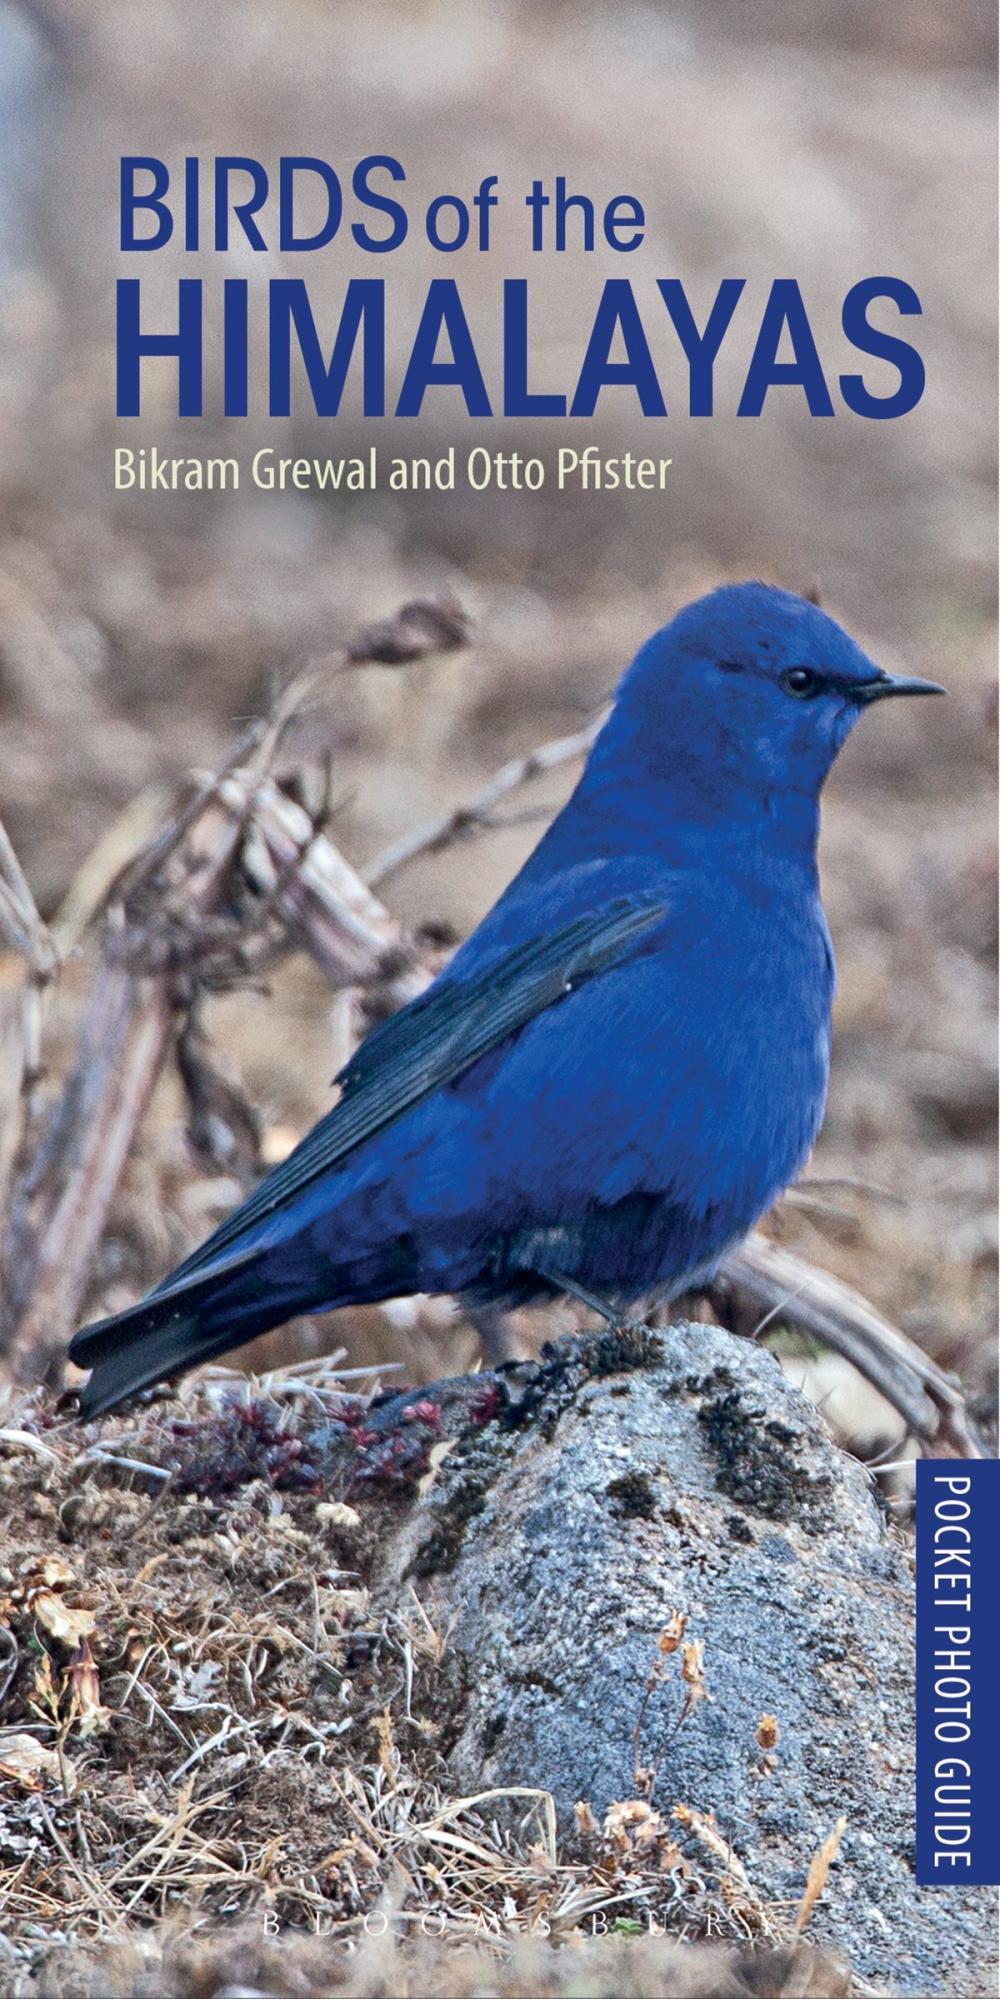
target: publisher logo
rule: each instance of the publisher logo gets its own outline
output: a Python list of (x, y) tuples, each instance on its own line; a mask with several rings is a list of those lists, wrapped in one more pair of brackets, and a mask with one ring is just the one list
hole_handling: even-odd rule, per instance
[(1000, 1532), (1000, 1464), (993, 1460), (970, 1462), (927, 1460), (917, 1462), (916, 1875), (920, 1885), (1000, 1884), (1000, 1704), (997, 1699), (997, 1671), (1000, 1660), (1000, 1597), (995, 1568)]

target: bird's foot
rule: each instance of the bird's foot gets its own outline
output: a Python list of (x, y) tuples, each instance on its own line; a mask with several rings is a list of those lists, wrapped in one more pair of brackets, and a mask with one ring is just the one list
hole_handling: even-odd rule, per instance
[(622, 1338), (645, 1339), (651, 1330), (645, 1320), (623, 1317), (621, 1310), (585, 1287), (576, 1280), (551, 1269), (539, 1269), (539, 1275), (598, 1315), (604, 1322), (609, 1332)]
[(653, 1362), (659, 1355), (662, 1346), (659, 1337), (642, 1319), (623, 1317), (620, 1310), (587, 1289), (576, 1281), (552, 1269), (538, 1271), (546, 1280), (596, 1313), (605, 1322), (601, 1333), (589, 1335), (596, 1372), (605, 1373)]
[(610, 1373), (654, 1363), (662, 1353), (661, 1335), (641, 1319), (624, 1319), (616, 1316), (594, 1337), (594, 1371), (598, 1373)]

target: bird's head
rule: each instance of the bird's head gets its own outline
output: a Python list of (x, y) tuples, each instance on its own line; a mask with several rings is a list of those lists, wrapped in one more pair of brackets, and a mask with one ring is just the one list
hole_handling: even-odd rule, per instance
[(757, 581), (724, 587), (684, 608), (643, 647), (621, 681), (607, 730), (608, 746), (648, 773), (671, 770), (695, 809), (711, 814), (750, 794), (779, 812), (781, 798), (795, 793), (815, 802), (831, 764), (864, 709), (888, 697), (944, 692), (933, 682), (892, 676), (881, 669), (832, 618), (810, 601)]

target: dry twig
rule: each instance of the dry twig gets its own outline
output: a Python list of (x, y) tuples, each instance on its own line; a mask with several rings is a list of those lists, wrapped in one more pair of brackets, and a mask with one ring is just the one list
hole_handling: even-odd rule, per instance
[[(129, 919), (123, 909), (106, 934), (103, 959), (89, 998), (71, 1074), (50, 1118), (34, 1160), (13, 1188), (3, 1245), (4, 1303), (3, 1342), (14, 1379), (26, 1382), (54, 1374), (81, 1305), (112, 1200), (131, 1145), (169, 1047), (179, 999), (169, 970), (149, 977), (122, 957), (121, 945)], [(224, 825), (223, 836), (204, 857), (189, 890), (189, 913), (209, 912), (230, 866), (238, 835)]]
[[(205, 978), (213, 950), (246, 974), (246, 920), (218, 922), (219, 907), (243, 886), (277, 907), (285, 925), (310, 948), (335, 984), (377, 986), (389, 1010), (424, 988), (429, 977), (400, 929), (299, 807), (283, 795), (266, 774), (286, 731), (325, 672), (352, 670), (365, 663), (398, 665), (466, 642), (467, 622), (457, 605), (422, 600), (404, 606), (395, 619), (359, 633), (336, 659), (312, 665), (285, 690), (268, 721), (248, 732), (217, 773), (206, 775), (144, 848), (108, 877), (108, 854), (81, 889), (81, 908), (92, 908), (95, 894), (109, 898), (101, 963), (87, 1006), (72, 1070), (33, 1159), (27, 1159), (27, 1122), (11, 1163), (11, 1195), (0, 1256), (4, 1290), (0, 1344), (16, 1381), (54, 1377), (69, 1333), (78, 1318), (107, 1216), (132, 1142), (175, 1034)], [(29, 1107), (40, 1071), (40, 998), (58, 959), (5, 833), (0, 827), (0, 923), (29, 967), (22, 1025), (22, 1097)]]
[(365, 879), (370, 888), (381, 887), (420, 855), (438, 852), (477, 830), (489, 830), (493, 824), (491, 815), (499, 803), (532, 780), (568, 762), (586, 757), (608, 713), (604, 711), (576, 733), (540, 744), (523, 756), (506, 763), (471, 800), (387, 847), (366, 870)]
[(737, 1314), (754, 1316), (756, 1333), (777, 1318), (786, 1328), (811, 1336), (848, 1359), (903, 1417), (910, 1432), (924, 1445), (962, 1457), (978, 1457), (987, 1454), (968, 1414), (959, 1380), (946, 1373), (853, 1288), (756, 1232), (726, 1258), (720, 1270), (720, 1288)]
[[(8, 834), (0, 820), (0, 934), (23, 961), (25, 970), (21, 996), (17, 1058), (8, 1071), (16, 1094), (0, 1106), (0, 1215), (4, 1212), (10, 1184), (25, 1160), (35, 1115), (37, 1090), (42, 1078), (42, 1041), (45, 1000), (59, 963), (59, 952), (48, 928), (42, 920)], [(5, 1027), (4, 1040), (14, 1040), (13, 1023)]]

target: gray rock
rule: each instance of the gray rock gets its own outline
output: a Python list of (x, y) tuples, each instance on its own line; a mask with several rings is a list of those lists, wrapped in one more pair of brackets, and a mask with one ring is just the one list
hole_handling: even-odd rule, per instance
[[(553, 1793), (565, 1840), (580, 1838), (573, 1806), (586, 1799), (599, 1820), (613, 1803), (637, 1797), (636, 1765), (654, 1773), (652, 1803), (667, 1819), (678, 1803), (715, 1816), (763, 1903), (791, 1921), (811, 1859), (843, 1813), (848, 1828), (808, 1934), (847, 1953), (859, 1975), (883, 1988), (916, 1995), (995, 1991), (995, 1894), (990, 1890), (918, 1890), (913, 1877), (913, 1584), (903, 1544), (888, 1529), (865, 1468), (837, 1449), (814, 1406), (792, 1387), (773, 1356), (714, 1327), (692, 1324), (629, 1339), (610, 1334), (561, 1343), (523, 1394), (518, 1420), (466, 1431), (445, 1459), (423, 1504), (409, 1513), (381, 1555), (382, 1588), (398, 1593), (400, 1575), (428, 1579), (454, 1623), (450, 1644), (454, 1681), (449, 1760), (454, 1780), (469, 1792), (507, 1785), (538, 1785)], [(658, 1638), (679, 1612), (687, 1618), (685, 1638), (702, 1642), (707, 1692), (685, 1716), (681, 1655), (658, 1652)], [(773, 1714), (781, 1734), (770, 1772), (763, 1771), (757, 1723)], [(654, 1660), (666, 1669), (647, 1694)]]

